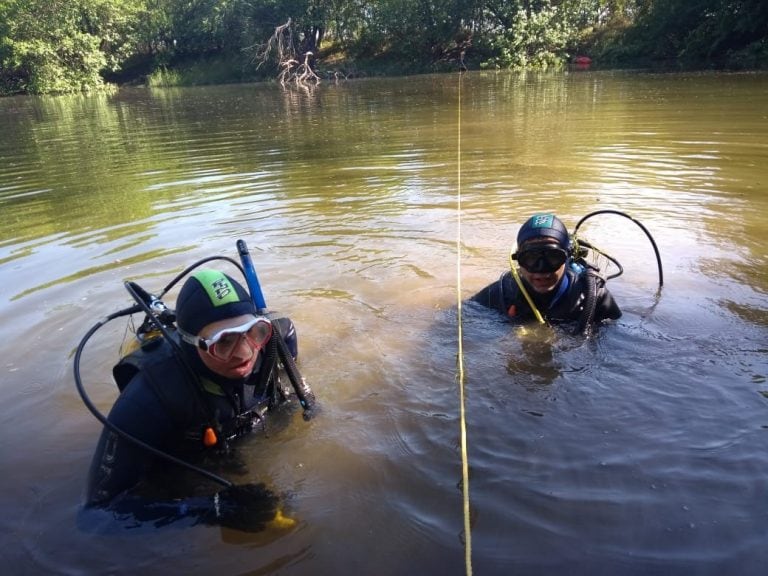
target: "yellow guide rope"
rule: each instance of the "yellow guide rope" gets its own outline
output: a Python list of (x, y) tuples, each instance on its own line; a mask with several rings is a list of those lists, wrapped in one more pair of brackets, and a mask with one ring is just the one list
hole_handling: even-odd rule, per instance
[(465, 378), (463, 350), (462, 309), (461, 280), (461, 151), (461, 86), (463, 74), (459, 73), (458, 93), (457, 146), (457, 233), (456, 244), (457, 262), (456, 266), (457, 276), (457, 320), (458, 340), (457, 363), (457, 378), (459, 387), (460, 413), (460, 436), (462, 467), (462, 479), (465, 557), (466, 571), (467, 576), (472, 576), (471, 553), (471, 538), (469, 492), (469, 479), (465, 403)]
[(516, 243), (511, 250), (509, 257), (510, 269), (514, 279), (521, 293), (522, 293), (534, 314), (540, 324), (546, 324), (545, 320), (533, 301), (528, 291), (519, 276), (513, 258), (514, 253), (518, 250)]

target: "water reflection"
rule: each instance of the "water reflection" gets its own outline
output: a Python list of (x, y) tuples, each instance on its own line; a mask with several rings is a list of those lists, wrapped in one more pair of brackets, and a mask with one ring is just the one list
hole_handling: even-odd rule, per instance
[(507, 366), (507, 371), (517, 384), (532, 390), (544, 387), (554, 381), (561, 373), (561, 369), (558, 365), (553, 349), (557, 342), (557, 332), (549, 326), (537, 325), (518, 326), (514, 331), (514, 336), (520, 345), (519, 350), (510, 354)]

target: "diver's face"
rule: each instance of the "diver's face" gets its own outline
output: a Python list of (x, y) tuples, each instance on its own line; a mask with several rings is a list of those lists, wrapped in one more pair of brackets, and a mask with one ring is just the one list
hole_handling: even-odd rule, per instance
[[(534, 291), (541, 294), (545, 294), (550, 292), (555, 289), (565, 273), (565, 263), (558, 268), (552, 271), (542, 272), (531, 272), (521, 266), (519, 269), (521, 276)], [(524, 243), (522, 247), (518, 249), (519, 254), (523, 252), (527, 249), (535, 248), (539, 248), (539, 245), (556, 244), (556, 240), (548, 237), (540, 237)]]
[[(251, 374), (255, 365), (260, 347), (247, 337), (238, 339), (235, 345), (226, 359), (222, 359), (210, 353), (197, 348), (200, 359), (210, 370), (226, 378), (235, 379), (241, 379)], [(242, 325), (254, 317), (248, 314), (211, 323), (202, 328), (199, 334), (202, 339), (207, 339), (219, 332)]]

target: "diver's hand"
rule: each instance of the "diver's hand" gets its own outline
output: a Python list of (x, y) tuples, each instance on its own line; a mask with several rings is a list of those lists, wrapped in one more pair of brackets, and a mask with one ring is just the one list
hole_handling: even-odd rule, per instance
[(248, 532), (257, 532), (263, 530), (267, 524), (274, 519), (278, 513), (279, 498), (262, 483), (230, 486), (214, 495), (213, 500), (213, 520), (222, 526)]

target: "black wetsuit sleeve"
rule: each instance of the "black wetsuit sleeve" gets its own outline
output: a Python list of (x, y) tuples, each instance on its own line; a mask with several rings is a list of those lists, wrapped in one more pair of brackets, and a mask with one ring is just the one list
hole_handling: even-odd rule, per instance
[[(135, 486), (145, 473), (155, 457), (144, 449), (106, 427), (102, 431), (90, 468), (86, 501), (88, 506), (105, 506), (117, 495)], [(157, 397), (143, 381), (143, 377), (140, 372), (132, 379), (118, 398), (108, 416), (108, 421), (121, 430), (149, 445), (162, 450), (167, 448), (174, 432), (171, 419)]]
[(506, 304), (504, 301), (504, 292), (503, 287), (504, 277), (500, 278), (500, 279), (490, 284), (471, 297), (470, 300), (488, 308), (490, 308), (505, 313), (506, 311)]
[[(158, 457), (105, 426), (96, 448), (90, 468), (85, 506), (79, 514), (78, 522), (81, 528), (87, 531), (99, 529), (99, 525), (105, 523), (104, 517), (98, 513), (98, 508), (109, 512), (107, 519), (124, 519), (133, 526), (143, 522), (150, 522), (158, 526), (183, 519), (208, 523), (217, 521), (213, 497), (196, 497), (168, 500), (152, 500), (133, 491)], [(108, 421), (126, 433), (153, 447), (163, 450), (169, 449), (176, 434), (172, 420), (160, 401), (143, 380), (142, 374), (138, 373), (129, 383), (116, 401), (108, 417)]]
[(612, 295), (607, 288), (602, 287), (599, 291), (597, 304), (595, 314), (595, 320), (597, 322), (608, 319), (614, 320), (621, 317), (622, 313), (618, 305), (615, 301)]
[[(278, 497), (261, 484), (252, 484), (224, 487), (213, 495), (192, 495), (180, 498), (148, 496), (141, 482), (147, 473), (153, 474), (158, 471), (156, 465), (159, 457), (105, 426), (99, 441), (90, 468), (86, 504), (78, 513), (78, 526), (85, 531), (100, 531), (107, 528), (115, 520), (126, 522), (131, 529), (145, 522), (158, 526), (181, 521), (221, 525), (248, 531), (260, 530), (276, 513)], [(109, 414), (108, 421), (122, 431), (155, 448), (173, 454), (183, 436), (165, 406), (139, 372), (122, 391)], [(201, 492), (210, 493), (210, 486), (205, 486)]]
[(114, 520), (122, 521), (123, 527), (135, 530), (146, 523), (156, 528), (172, 524), (185, 526), (191, 524), (217, 525), (248, 532), (258, 532), (263, 530), (277, 515), (280, 510), (280, 497), (261, 483), (255, 484), (234, 485), (223, 489), (211, 496), (202, 496), (190, 497), (184, 499), (148, 502), (129, 492), (123, 493), (114, 499), (106, 510), (94, 508), (83, 508), (78, 515), (78, 526), (86, 532), (108, 533), (114, 530)]

